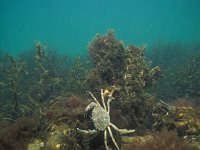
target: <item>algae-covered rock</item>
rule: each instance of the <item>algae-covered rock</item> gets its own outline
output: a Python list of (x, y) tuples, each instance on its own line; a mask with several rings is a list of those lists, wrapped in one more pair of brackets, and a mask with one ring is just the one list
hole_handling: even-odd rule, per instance
[(135, 142), (144, 143), (153, 138), (153, 136), (151, 135), (145, 135), (143, 136), (132, 136), (134, 137), (130, 136), (126, 136), (122, 137), (122, 141), (126, 144)]
[[(69, 149), (71, 145), (69, 144), (73, 144), (73, 140), (75, 140), (75, 136), (74, 138), (72, 134), (74, 134), (74, 129), (71, 128), (66, 125), (53, 125), (50, 130), (48, 134), (48, 136), (45, 144), (48, 149), (54, 149), (56, 150)], [(76, 141), (75, 141), (76, 143), (78, 142)], [(78, 148), (78, 143), (77, 146)]]
[(27, 150), (44, 150), (44, 142), (43, 141), (39, 139), (36, 139), (34, 140), (30, 143), (29, 144), (28, 143)]
[(122, 150), (160, 150), (199, 150), (195, 147), (197, 146), (192, 145), (188, 142), (180, 138), (173, 132), (161, 132), (157, 133), (152, 133), (152, 135), (142, 136), (130, 138), (127, 138), (130, 140), (124, 140), (129, 142), (124, 144), (123, 143)]
[(199, 135), (200, 133), (200, 110), (198, 109), (197, 109), (190, 107), (177, 107), (176, 112), (176, 117), (177, 115), (176, 122), (176, 128), (179, 135)]

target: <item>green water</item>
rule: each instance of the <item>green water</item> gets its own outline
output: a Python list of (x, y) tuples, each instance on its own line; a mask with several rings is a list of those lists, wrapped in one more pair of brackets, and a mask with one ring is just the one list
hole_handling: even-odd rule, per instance
[(139, 0), (61, 0), (54, 1), (52, 0), (0, 0), (0, 42), (1, 50), (15, 55), (19, 53), (33, 48), (35, 39), (46, 42), (49, 48), (55, 49), (62, 53), (72, 56), (79, 54), (86, 53), (88, 43), (96, 33), (104, 33), (109, 29), (114, 29), (119, 39), (123, 39), (127, 44), (132, 43), (137, 45), (148, 44), (150, 47), (153, 42), (162, 40), (167, 41), (171, 41), (192, 42), (199, 41), (200, 37), (200, 0)]

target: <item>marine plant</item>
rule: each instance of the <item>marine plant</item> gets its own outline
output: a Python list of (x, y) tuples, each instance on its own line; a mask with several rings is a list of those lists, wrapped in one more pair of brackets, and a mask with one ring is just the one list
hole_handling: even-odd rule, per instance
[(171, 101), (178, 98), (185, 97), (189, 97), (194, 98), (199, 96), (200, 91), (198, 87), (200, 84), (199, 75), (200, 69), (199, 71), (200, 53), (200, 47), (199, 43), (189, 44), (184, 44), (179, 42), (171, 43), (167, 43), (164, 42), (155, 44), (151, 50), (147, 51), (148, 52), (147, 57), (152, 61), (152, 65), (154, 66), (159, 64), (161, 68), (163, 73), (154, 90), (156, 95), (157, 96), (162, 99), (166, 100)]
[(14, 123), (5, 127), (4, 126), (4, 130), (0, 132), (0, 149), (5, 150), (5, 149), (14, 150), (17, 148), (20, 149), (26, 149), (27, 139), (32, 137), (34, 132), (35, 126), (36, 128), (36, 123), (33, 118), (23, 117), (22, 117), (18, 119)]
[(5, 102), (7, 103), (11, 102), (13, 107), (15, 111), (18, 109), (19, 109), (19, 101), (23, 91), (21, 87), (23, 83), (22, 79), (24, 76), (29, 74), (27, 70), (27, 67), (26, 62), (19, 60), (16, 59), (10, 55), (7, 55), (7, 64), (5, 61), (2, 65), (2, 78), (1, 83), (2, 89), (1, 89), (4, 94), (2, 93), (1, 97), (2, 96), (7, 96), (3, 98), (8, 100)]
[(45, 53), (44, 51), (46, 48), (45, 44), (43, 47), (40, 41), (38, 41), (35, 46), (36, 48), (35, 59), (36, 67), (35, 67), (37, 83), (36, 87), (38, 87), (37, 95), (39, 99), (38, 99), (41, 104), (44, 100), (44, 97), (46, 93), (45, 94), (46, 90), (45, 92), (46, 87), (48, 87), (45, 83), (49, 81), (45, 80), (48, 78), (49, 72), (44, 66), (43, 62), (46, 60), (44, 60), (45, 58)]
[(152, 85), (157, 79), (159, 77), (160, 71), (159, 67), (151, 68), (144, 55), (145, 46), (141, 47), (137, 47), (132, 45), (125, 47), (122, 41), (116, 39), (113, 31), (109, 30), (107, 34), (103, 35), (97, 34), (91, 42), (90, 42), (88, 47), (89, 51), (89, 55), (94, 66), (94, 67), (89, 73), (87, 77), (87, 82), (90, 87), (93, 91), (103, 88), (109, 88), (110, 86), (114, 86), (118, 88), (121, 94), (123, 101), (127, 99), (133, 99), (138, 96), (142, 94), (146, 88)]
[[(42, 44), (40, 43), (42, 42), (38, 41), (35, 46), (35, 53), (34, 62), (32, 62), (32, 66), (33, 70), (31, 71), (31, 75), (29, 79), (27, 79), (30, 85), (28, 89), (29, 89), (28, 93), (27, 95), (31, 103), (41, 103), (47, 102), (52, 99), (58, 96), (63, 89), (62, 84), (63, 76), (65, 73), (65, 65), (62, 65), (66, 62), (66, 58), (65, 56), (61, 57), (55, 52), (48, 49), (47, 50), (46, 44)], [(30, 66), (31, 68), (31, 63)]]
[(78, 96), (84, 95), (86, 90), (87, 90), (86, 77), (88, 70), (87, 64), (86, 63), (81, 56), (79, 56), (74, 58), (73, 59), (73, 60), (70, 67), (67, 72), (63, 82), (64, 82), (65, 90), (65, 96), (80, 95)]

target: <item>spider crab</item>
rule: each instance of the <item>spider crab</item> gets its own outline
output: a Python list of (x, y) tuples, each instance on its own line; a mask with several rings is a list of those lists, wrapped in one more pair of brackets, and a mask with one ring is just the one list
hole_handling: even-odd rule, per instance
[[(121, 134), (133, 133), (135, 130), (120, 129), (110, 122), (110, 114), (109, 116), (110, 110), (110, 102), (114, 99), (112, 95), (114, 91), (108, 92), (108, 90), (105, 90), (101, 89), (101, 93), (102, 107), (98, 101), (90, 91), (89, 93), (95, 102), (91, 102), (86, 108), (85, 110), (86, 112), (92, 109), (92, 117), (91, 117), (94, 123), (94, 125), (96, 129), (92, 130), (84, 130), (77, 128), (77, 130), (85, 134), (94, 134), (98, 132), (96, 131), (103, 131), (104, 133), (104, 142), (106, 150), (108, 150), (107, 139), (107, 134), (108, 132), (115, 146), (118, 150), (120, 150), (113, 136), (111, 129), (111, 127), (117, 131)], [(105, 94), (107, 94), (107, 101), (105, 104)]]

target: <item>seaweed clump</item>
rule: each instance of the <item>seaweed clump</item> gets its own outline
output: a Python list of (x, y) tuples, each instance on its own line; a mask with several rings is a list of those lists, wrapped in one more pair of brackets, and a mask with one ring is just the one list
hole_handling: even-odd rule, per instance
[[(97, 93), (99, 89), (104, 89), (106, 92), (103, 94), (108, 95), (113, 92), (113, 96), (117, 98), (113, 102), (113, 106), (114, 108), (110, 115), (113, 116), (110, 121), (118, 126), (129, 129), (134, 128), (136, 129), (136, 133), (140, 134), (144, 134), (145, 131), (153, 128), (154, 121), (154, 117), (152, 114), (152, 109), (157, 106), (156, 104), (159, 100), (152, 96), (146, 93), (148, 88), (155, 84), (160, 75), (160, 68), (157, 66), (151, 69), (150, 63), (146, 59), (144, 54), (145, 50), (145, 46), (142, 47), (138, 47), (134, 45), (125, 46), (123, 42), (116, 39), (114, 32), (110, 30), (106, 35), (97, 34), (91, 42), (90, 42), (88, 47), (89, 51), (89, 55), (93, 64), (93, 68), (89, 72), (87, 76), (87, 81), (89, 88), (93, 93)], [(168, 107), (161, 103), (162, 107)], [(114, 117), (118, 116), (117, 119)]]
[(35, 131), (36, 123), (34, 119), (33, 118), (23, 117), (19, 119), (14, 123), (4, 128), (4, 130), (1, 130), (0, 135), (0, 149), (5, 150), (3, 149), (15, 150), (17, 146), (18, 149), (25, 149), (28, 142), (26, 140), (33, 137)]
[(97, 34), (95, 38), (89, 44), (88, 48), (90, 57), (93, 63), (94, 67), (88, 75), (88, 82), (87, 82), (92, 90), (97, 90), (103, 88), (108, 88), (111, 86), (115, 86), (120, 91), (121, 95), (125, 95), (123, 98), (124, 101), (131, 98), (132, 99), (143, 93), (145, 88), (150, 86), (159, 76), (160, 71), (159, 67), (154, 67), (156, 68), (151, 69), (149, 63), (147, 63), (144, 54), (145, 47), (140, 48), (133, 45), (126, 47), (124, 46), (123, 42), (116, 39), (113, 31), (109, 30), (106, 35), (101, 35)]

